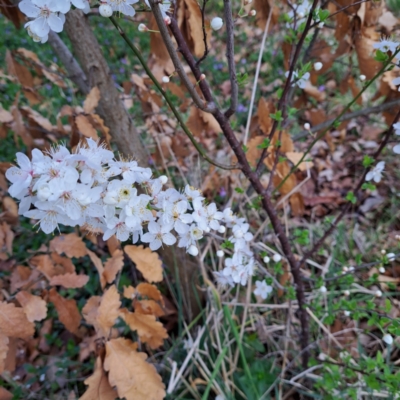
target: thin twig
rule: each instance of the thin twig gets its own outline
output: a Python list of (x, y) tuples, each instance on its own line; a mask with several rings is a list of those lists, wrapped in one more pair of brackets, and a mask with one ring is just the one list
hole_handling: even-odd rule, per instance
[(207, 38), (207, 32), (205, 26), (205, 11), (206, 5), (208, 0), (203, 0), (203, 4), (201, 9), (202, 21), (203, 40), (204, 44), (204, 53), (202, 57), (196, 62), (196, 65), (199, 66), (202, 61), (207, 57), (209, 51), (208, 47)]
[(240, 168), (236, 165), (224, 165), (217, 162), (213, 160), (206, 155), (205, 151), (195, 139), (193, 135), (190, 131), (184, 122), (182, 117), (175, 107), (173, 103), (169, 97), (151, 71), (148, 67), (146, 62), (143, 58), (140, 52), (136, 47), (130, 40), (126, 35), (114, 17), (110, 17), (111, 21), (117, 29), (119, 33), (136, 56), (150, 78), (166, 101), (174, 115), (178, 121), (185, 133), (189, 138), (202, 158), (204, 158), (208, 162), (222, 169), (231, 170)]
[(256, 95), (257, 88), (259, 75), (261, 67), (263, 53), (264, 53), (265, 44), (268, 33), (270, 23), (272, 14), (272, 8), (271, 6), (269, 13), (267, 21), (265, 27), (260, 48), (255, 75), (253, 85), (249, 110), (246, 126), (244, 140), (244, 145), (247, 144), (252, 116), (252, 112)]
[(231, 92), (230, 105), (229, 109), (225, 111), (225, 115), (228, 120), (236, 111), (238, 102), (238, 86), (234, 56), (234, 25), (232, 11), (231, 0), (224, 0), (224, 13), (226, 26), (227, 36), (226, 51), (226, 55), (228, 62), (228, 67), (230, 79), (231, 87)]
[(215, 109), (215, 105), (212, 101), (210, 105), (200, 97), (195, 87), (188, 77), (178, 56), (174, 45), (172, 41), (162, 14), (157, 0), (149, 0), (150, 5), (152, 9), (156, 22), (164, 43), (174, 65), (175, 69), (179, 76), (184, 86), (185, 86), (197, 107), (201, 110), (205, 112), (211, 112)]

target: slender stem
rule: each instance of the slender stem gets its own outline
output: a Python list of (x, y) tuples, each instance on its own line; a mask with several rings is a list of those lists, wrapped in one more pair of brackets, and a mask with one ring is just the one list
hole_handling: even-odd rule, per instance
[(175, 107), (168, 95), (164, 90), (147, 65), (147, 64), (137, 47), (134, 45), (126, 35), (114, 17), (110, 17), (111, 21), (118, 31), (121, 36), (138, 59), (141, 64), (148, 75), (159, 91), (166, 101), (177, 120), (185, 133), (191, 141), (194, 146), (202, 158), (208, 162), (222, 169), (230, 170), (240, 168), (236, 165), (224, 165), (217, 162), (213, 160), (206, 155), (205, 150), (201, 146), (196, 140), (191, 132), (184, 122), (182, 117)]
[(204, 53), (202, 57), (196, 62), (196, 65), (199, 66), (202, 61), (207, 57), (209, 51), (208, 47), (207, 38), (207, 32), (205, 26), (205, 11), (206, 5), (208, 0), (203, 0), (203, 4), (201, 9), (202, 21), (203, 40), (204, 44)]
[[(278, 110), (282, 111), (283, 125), (287, 117), (286, 111), (288, 103), (288, 96), (290, 89), (293, 75), (296, 65), (298, 59), (304, 42), (310, 29), (311, 24), (314, 10), (315, 10), (318, 4), (319, 0), (314, 0), (310, 10), (304, 30), (297, 45), (292, 61), (290, 65), (289, 71), (282, 95), (279, 101), (277, 109)], [(260, 173), (262, 168), (263, 162), (267, 154), (267, 149), (263, 149), (261, 156), (257, 165), (256, 170), (258, 174)], [(278, 121), (274, 120), (274, 122), (269, 135), (269, 139), (271, 142), (278, 126)]]
[(226, 55), (228, 61), (228, 65), (231, 87), (231, 94), (230, 105), (229, 109), (225, 112), (225, 116), (229, 119), (236, 111), (238, 102), (238, 86), (234, 56), (234, 25), (233, 21), (231, 1), (229, 0), (224, 0), (224, 12), (226, 27), (227, 34)]
[(182, 82), (188, 91), (194, 102), (199, 109), (205, 112), (211, 112), (215, 107), (214, 103), (207, 104), (199, 95), (195, 87), (187, 75), (179, 58), (175, 49), (175, 46), (170, 37), (167, 26), (164, 20), (163, 16), (159, 7), (159, 2), (156, 0), (150, 0), (150, 5), (162, 38), (176, 70)]

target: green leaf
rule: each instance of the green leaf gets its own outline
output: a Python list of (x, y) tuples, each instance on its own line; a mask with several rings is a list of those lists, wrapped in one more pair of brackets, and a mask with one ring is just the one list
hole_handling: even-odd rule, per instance
[(270, 143), (270, 139), (268, 138), (264, 138), (263, 142), (259, 145), (257, 145), (257, 148), (260, 149), (265, 149), (269, 147)]
[(235, 191), (240, 194), (243, 194), (244, 192), (245, 191), (241, 188), (237, 187), (236, 189), (235, 187)]
[(357, 203), (357, 199), (353, 192), (352, 191), (348, 192), (348, 193), (346, 197), (346, 200), (350, 201), (352, 204), (356, 204)]
[(323, 9), (325, 10), (319, 9), (318, 12), (319, 21), (322, 22), (323, 22), (328, 18), (330, 14), (329, 10)]
[(380, 62), (384, 62), (388, 60), (388, 58), (389, 58), (387, 54), (382, 52), (382, 51), (378, 49), (376, 52), (375, 56), (375, 60)]
[(374, 159), (371, 157), (367, 155), (365, 155), (363, 159), (363, 166), (366, 168), (370, 166), (374, 163)]

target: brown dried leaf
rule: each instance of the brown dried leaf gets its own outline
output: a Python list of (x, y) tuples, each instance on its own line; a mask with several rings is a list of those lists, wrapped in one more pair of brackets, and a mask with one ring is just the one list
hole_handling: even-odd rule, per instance
[(21, 305), (27, 317), (30, 322), (40, 321), (46, 318), (47, 314), (47, 305), (45, 301), (41, 297), (33, 295), (26, 291), (21, 291), (17, 293), (16, 298)]
[(256, 18), (258, 27), (264, 30), (268, 19), (271, 7), (272, 2), (273, 7), (270, 24), (268, 32), (270, 31), (274, 25), (278, 22), (279, 14), (280, 13), (278, 5), (273, 4), (275, 2), (268, 0), (254, 0), (254, 8), (256, 11)]
[(161, 292), (159, 291), (155, 285), (153, 285), (144, 282), (139, 284), (136, 288), (136, 292), (142, 296), (145, 296), (149, 298), (160, 302), (163, 303), (163, 300)]
[(51, 240), (50, 245), (50, 251), (54, 251), (60, 254), (65, 253), (69, 257), (75, 257), (77, 258), (85, 256), (87, 254), (87, 250), (85, 245), (81, 237), (74, 233), (69, 234), (61, 235)]
[(83, 115), (84, 114), (80, 114), (75, 118), (75, 122), (78, 128), (80, 133), (86, 137), (96, 140), (99, 138), (96, 130), (90, 122), (87, 116)]
[(165, 315), (165, 313), (159, 304), (157, 303), (153, 300), (142, 300), (140, 301), (135, 301), (134, 303), (135, 311), (136, 313), (153, 315), (156, 317), (160, 317)]
[(82, 274), (78, 275), (75, 273), (67, 273), (69, 274), (59, 275), (55, 276), (50, 279), (49, 284), (53, 286), (58, 286), (56, 285), (62, 286), (66, 288), (80, 288), (86, 285), (89, 280), (89, 276), (87, 275)]
[(134, 299), (136, 293), (134, 287), (130, 286), (126, 286), (128, 287), (124, 287), (123, 292), (123, 296), (126, 298), (131, 300)]
[(80, 398), (79, 400), (115, 400), (118, 396), (115, 390), (111, 386), (103, 369), (102, 362), (100, 357), (97, 357), (95, 367), (93, 375), (86, 379), (84, 382), (88, 387), (84, 394)]
[(106, 283), (105, 279), (103, 275), (104, 269), (103, 264), (100, 258), (93, 252), (88, 249), (87, 248), (87, 253), (95, 266), (98, 272), (100, 279), (101, 286), (103, 290), (106, 284)]
[[(299, 152), (287, 152), (286, 155), (287, 158), (295, 165), (300, 161), (304, 154), (305, 153)], [(307, 169), (311, 169), (313, 165), (313, 162), (309, 161), (303, 161), (299, 164), (298, 168), (302, 171), (306, 171)]]
[[(24, 14), (22, 14), (18, 7), (15, 7), (15, 4), (10, 0), (1, 0), (0, 3), (0, 12), (9, 20), (14, 24), (15, 28), (20, 29), (21, 23), (25, 23), (25, 18)], [(1, 400), (5, 400), (7, 399), (1, 397), (1, 393), (0, 391), (0, 396)]]
[(84, 102), (83, 106), (84, 112), (88, 114), (93, 112), (94, 110), (97, 106), (99, 102), (101, 96), (99, 88), (96, 86), (91, 89)]
[(114, 325), (116, 320), (120, 314), (120, 309), (121, 303), (119, 294), (117, 289), (115, 285), (113, 285), (104, 293), (101, 299), (100, 304), (97, 310), (96, 322), (100, 334), (105, 337), (108, 337), (111, 329)]
[[(8, 352), (8, 348), (9, 340), (8, 336), (4, 335), (5, 334), (0, 333), (0, 373), (1, 375), (4, 371), (5, 365), (5, 360)], [(0, 399), (2, 398), (1, 395), (1, 391), (0, 394)]]
[(129, 245), (124, 248), (125, 252), (131, 260), (135, 263), (137, 268), (142, 274), (145, 279), (149, 282), (159, 282), (163, 280), (162, 271), (162, 263), (159, 258), (157, 253), (151, 251), (150, 248), (144, 248), (143, 245), (139, 246)]
[(0, 302), (0, 332), (7, 336), (11, 337), (20, 338), (28, 338), (34, 334), (34, 324), (28, 320), (26, 315), (23, 309), (15, 307), (13, 303)]
[(11, 113), (8, 111), (2, 108), (0, 108), (0, 122), (5, 123), (11, 123), (13, 121), (13, 117)]
[(12, 400), (14, 398), (13, 394), (4, 388), (2, 387), (0, 387), (0, 400)]
[(115, 279), (116, 276), (122, 268), (124, 264), (123, 259), (124, 258), (122, 250), (116, 250), (111, 258), (109, 258), (106, 262), (104, 266), (104, 270), (103, 274), (104, 278), (107, 282), (108, 283), (112, 283)]
[(59, 315), (59, 319), (63, 324), (67, 330), (74, 334), (76, 334), (81, 321), (81, 316), (78, 309), (75, 299), (66, 299), (57, 292), (55, 288), (52, 288), (49, 292), (49, 299), (54, 305)]
[(139, 353), (133, 349), (133, 343), (127, 339), (119, 338), (110, 340), (106, 344), (106, 356), (104, 364), (104, 369), (109, 372), (108, 378), (111, 385), (116, 386), (119, 397), (128, 400), (162, 400), (166, 394), (164, 389), (164, 385), (154, 366), (146, 362), (147, 356), (145, 353)]
[(82, 310), (82, 314), (87, 322), (92, 325), (96, 328), (97, 326), (97, 317), (98, 309), (100, 305), (101, 301), (101, 297), (99, 296), (91, 296), (87, 301), (85, 305)]
[(137, 312), (132, 313), (125, 309), (121, 309), (121, 316), (127, 324), (133, 330), (137, 331), (139, 337), (142, 342), (146, 343), (153, 349), (157, 348), (163, 345), (163, 340), (169, 337), (168, 336), (167, 332), (161, 322), (156, 321), (156, 317), (153, 315), (142, 314)]

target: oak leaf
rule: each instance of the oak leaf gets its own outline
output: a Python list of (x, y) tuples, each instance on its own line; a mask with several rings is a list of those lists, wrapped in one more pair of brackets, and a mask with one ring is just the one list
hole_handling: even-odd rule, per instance
[(59, 275), (55, 276), (50, 279), (49, 284), (55, 286), (59, 285), (67, 288), (80, 288), (86, 285), (89, 280), (89, 276), (87, 275), (82, 274), (78, 275), (75, 273), (67, 273), (69, 274)]
[(113, 285), (103, 294), (97, 313), (97, 323), (100, 330), (103, 334), (103, 336), (108, 337), (110, 330), (113, 326), (120, 313), (120, 309), (121, 303), (119, 294), (117, 289), (115, 285)]
[(0, 332), (10, 337), (23, 338), (28, 338), (34, 334), (34, 324), (28, 320), (23, 308), (17, 308), (13, 303), (0, 302)]
[(111, 283), (115, 280), (116, 276), (122, 268), (124, 264), (123, 259), (124, 258), (122, 250), (117, 249), (113, 254), (112, 257), (107, 260), (104, 266), (103, 276), (107, 283)]
[(27, 317), (30, 322), (40, 321), (46, 318), (47, 314), (47, 305), (45, 301), (41, 297), (33, 295), (26, 291), (21, 291), (17, 293), (16, 298), (21, 305)]
[(145, 279), (149, 282), (159, 282), (163, 280), (162, 271), (162, 263), (159, 258), (157, 253), (151, 251), (150, 248), (144, 248), (143, 245), (139, 246), (129, 245), (124, 248), (125, 252), (131, 260), (135, 263), (137, 268), (142, 274)]
[(154, 366), (146, 362), (147, 354), (138, 352), (133, 349), (133, 344), (130, 340), (119, 338), (110, 340), (106, 344), (106, 355), (104, 365), (105, 370), (109, 372), (108, 378), (111, 385), (116, 386), (119, 397), (128, 400), (162, 400), (165, 396), (164, 385)]
[(98, 330), (97, 321), (97, 316), (99, 305), (100, 307), (101, 297), (99, 296), (91, 296), (87, 301), (85, 305), (82, 310), (82, 314), (87, 322), (95, 327), (96, 331)]
[(78, 309), (75, 299), (66, 299), (57, 292), (55, 288), (52, 288), (49, 292), (49, 299), (54, 305), (57, 311), (59, 316), (59, 320), (62, 322), (66, 329), (72, 333), (76, 334), (81, 321), (81, 316)]
[(156, 321), (156, 317), (153, 315), (142, 314), (137, 312), (132, 313), (125, 309), (121, 309), (121, 316), (131, 329), (137, 331), (138, 334), (141, 341), (148, 344), (150, 347), (154, 349), (161, 346), (163, 343), (163, 339), (166, 339), (168, 336), (167, 332), (162, 323)]
[(134, 304), (135, 312), (142, 314), (146, 314), (153, 315), (157, 317), (160, 317), (165, 315), (165, 313), (159, 304), (153, 300), (142, 300), (140, 301), (135, 301)]
[(50, 243), (50, 251), (54, 251), (60, 254), (65, 253), (66, 256), (71, 257), (75, 257), (77, 258), (85, 256), (87, 254), (87, 250), (84, 242), (83, 242), (81, 237), (74, 233), (69, 234), (61, 235), (54, 238)]
[(160, 302), (163, 303), (163, 300), (161, 292), (159, 291), (155, 285), (152, 285), (144, 282), (139, 284), (136, 288), (136, 292), (142, 296), (145, 296), (149, 298)]
[(98, 135), (96, 130), (85, 115), (81, 114), (80, 114), (75, 118), (75, 122), (78, 128), (80, 133), (86, 137), (91, 138), (95, 140), (98, 140)]
[(99, 356), (96, 361), (94, 372), (89, 378), (87, 378), (84, 382), (88, 387), (84, 394), (80, 398), (79, 400), (115, 400), (118, 396), (115, 390), (111, 386), (103, 369), (102, 362)]

